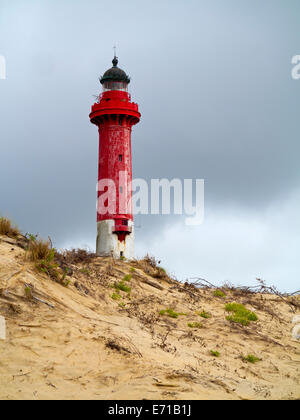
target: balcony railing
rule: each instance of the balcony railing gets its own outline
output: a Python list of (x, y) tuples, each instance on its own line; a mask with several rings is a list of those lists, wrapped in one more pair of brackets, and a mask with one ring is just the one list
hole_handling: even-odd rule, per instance
[[(107, 92), (120, 92), (118, 91), (107, 91), (105, 92), (104, 92), (100, 94), (95, 96), (96, 98), (96, 102), (99, 103), (100, 103), (100, 102), (103, 98), (103, 97), (107, 96)], [(131, 94), (126, 92), (127, 93), (128, 101), (131, 102)], [(114, 97), (113, 99), (115, 99)]]

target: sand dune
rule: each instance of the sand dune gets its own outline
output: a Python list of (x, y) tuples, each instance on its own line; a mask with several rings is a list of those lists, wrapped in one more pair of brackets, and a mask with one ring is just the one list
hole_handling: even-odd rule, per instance
[[(184, 285), (165, 276), (156, 276), (153, 267), (143, 264), (96, 257), (83, 263), (69, 264), (72, 270), (68, 287), (56, 283), (45, 274), (38, 272), (34, 264), (26, 261), (24, 257), (25, 251), (12, 239), (2, 236), (0, 240), (0, 314), (6, 321), (6, 340), (0, 340), (0, 399), (162, 399), (300, 399), (300, 342), (292, 333), (296, 325), (291, 320), (300, 313), (300, 308), (294, 309), (276, 295), (243, 293), (237, 290), (225, 290), (226, 297), (216, 297), (212, 289), (198, 289), (192, 286)], [(244, 326), (226, 320), (225, 303), (238, 302), (257, 314), (259, 320)], [(129, 274), (133, 276), (123, 283), (132, 289), (130, 293), (114, 289), (114, 285)], [(261, 361), (249, 363), (241, 357), (253, 354)], [(176, 312), (175, 319), (159, 312), (171, 308)], [(206, 319), (198, 315), (203, 310), (212, 316)], [(211, 350), (219, 352), (219, 357), (212, 356)]]

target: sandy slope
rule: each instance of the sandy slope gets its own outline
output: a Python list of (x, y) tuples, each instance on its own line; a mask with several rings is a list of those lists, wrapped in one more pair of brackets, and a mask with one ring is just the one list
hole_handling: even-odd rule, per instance
[[(32, 264), (24, 261), (24, 251), (7, 238), (0, 237), (0, 314), (6, 318), (7, 328), (7, 340), (0, 340), (0, 399), (281, 399), (291, 399), (300, 398), (300, 344), (291, 337), (293, 313), (288, 305), (276, 296), (255, 294), (236, 296), (234, 291), (228, 291), (225, 298), (213, 297), (213, 290), (200, 290), (177, 283), (154, 278), (137, 266), (130, 282), (132, 289), (130, 300), (124, 291), (122, 301), (115, 301), (110, 297), (114, 291), (110, 286), (129, 272), (134, 264), (102, 258), (95, 259), (92, 263), (74, 266), (70, 285), (66, 288), (38, 272)], [(248, 327), (242, 327), (225, 320), (224, 303), (233, 301), (244, 303), (258, 314), (259, 321)], [(174, 319), (159, 314), (159, 310), (171, 307), (186, 314)], [(240, 356), (250, 353), (259, 357), (263, 360), (253, 365), (243, 361)], [(34, 301), (26, 296), (24, 282), (34, 288), (34, 296), (47, 303)], [(204, 309), (212, 314), (211, 319), (204, 319), (195, 313)], [(202, 321), (203, 328), (195, 329), (188, 327), (186, 323)], [(221, 354), (219, 358), (212, 357), (209, 350), (218, 350)], [(157, 287), (147, 284), (150, 279)]]

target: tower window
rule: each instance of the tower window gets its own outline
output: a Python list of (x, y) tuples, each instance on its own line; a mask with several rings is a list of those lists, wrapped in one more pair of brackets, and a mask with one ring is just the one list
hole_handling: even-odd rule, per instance
[(123, 159), (123, 155), (121, 154), (119, 154), (119, 161), (121, 162)]
[(123, 187), (121, 185), (119, 188), (120, 193), (123, 193)]

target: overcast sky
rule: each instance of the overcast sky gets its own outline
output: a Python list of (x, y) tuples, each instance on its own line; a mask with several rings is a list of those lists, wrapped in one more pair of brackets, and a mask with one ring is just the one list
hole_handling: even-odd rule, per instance
[(8, 78), (0, 81), (0, 213), (16, 221), (24, 232), (37, 232), (46, 238), (49, 234), (57, 248), (84, 246), (95, 248), (96, 224), (96, 192), (98, 145), (98, 131), (89, 121), (90, 108), (101, 87), (97, 78), (111, 66), (113, 44), (117, 45), (119, 64), (131, 77), (130, 89), (134, 100), (139, 103), (142, 119), (132, 132), (134, 178), (196, 178), (205, 180), (205, 219), (202, 226), (187, 227), (182, 216), (145, 216), (136, 218), (136, 250), (138, 257), (149, 252), (161, 259), (163, 265), (180, 280), (196, 276), (203, 277), (218, 285), (226, 280), (238, 284), (253, 284), (257, 276), (285, 291), (294, 291), (300, 287), (300, 229), (299, 106), (300, 80), (293, 80), (291, 58), (300, 53), (300, 4), (298, 0), (163, 0), (157, 1), (115, 0), (111, 2), (99, 0), (0, 0), (0, 54), (6, 58)]

